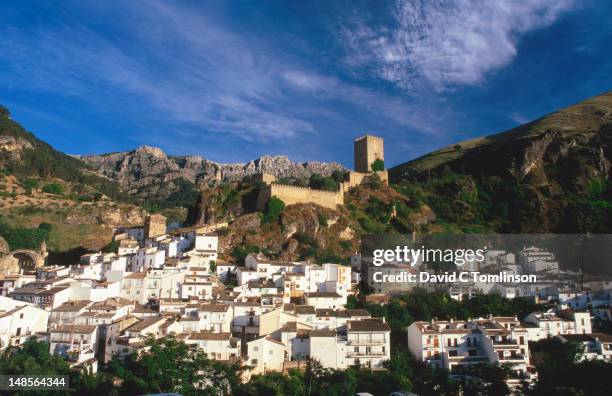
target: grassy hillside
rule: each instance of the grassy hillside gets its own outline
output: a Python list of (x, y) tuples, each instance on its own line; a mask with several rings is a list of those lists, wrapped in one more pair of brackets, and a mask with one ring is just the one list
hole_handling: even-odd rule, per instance
[(612, 233), (612, 184), (610, 176), (612, 160), (612, 93), (606, 93), (505, 132), (452, 145), (391, 169), (391, 180), (403, 190), (424, 200), (435, 212), (440, 222), (446, 223), (447, 228), (468, 231), (479, 230), (512, 233), (535, 233), (546, 232), (569, 233)]
[(54, 252), (67, 252), (76, 249), (98, 250), (111, 240), (112, 226), (138, 224), (142, 222), (142, 211), (130, 203), (130, 197), (118, 189), (114, 182), (94, 174), (82, 161), (58, 151), (25, 130), (11, 118), (7, 109), (0, 106), (0, 235), (8, 242), (10, 249), (25, 248), (37, 249), (42, 239), (46, 241), (49, 249)]

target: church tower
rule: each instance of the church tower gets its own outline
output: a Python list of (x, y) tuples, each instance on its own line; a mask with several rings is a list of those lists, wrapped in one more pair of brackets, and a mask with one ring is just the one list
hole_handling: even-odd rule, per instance
[(355, 172), (367, 173), (372, 171), (372, 163), (378, 159), (384, 161), (384, 143), (383, 138), (371, 135), (365, 135), (365, 136), (355, 139), (354, 144), (354, 166)]

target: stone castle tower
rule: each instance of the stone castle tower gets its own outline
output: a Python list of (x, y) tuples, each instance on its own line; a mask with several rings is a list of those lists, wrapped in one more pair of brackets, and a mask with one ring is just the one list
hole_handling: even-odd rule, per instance
[(367, 173), (372, 171), (371, 166), (375, 160), (379, 159), (384, 161), (384, 143), (383, 138), (371, 135), (365, 135), (365, 136), (355, 139), (354, 144), (354, 166), (355, 172)]

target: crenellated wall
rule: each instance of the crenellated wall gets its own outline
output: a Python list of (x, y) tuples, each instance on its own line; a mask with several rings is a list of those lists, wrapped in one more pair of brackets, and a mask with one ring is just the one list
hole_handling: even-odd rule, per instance
[(275, 196), (281, 200), (287, 205), (302, 203), (313, 203), (326, 208), (336, 209), (337, 205), (343, 205), (344, 199), (344, 193), (343, 189), (336, 192), (312, 189), (307, 187), (303, 187), (278, 184), (272, 184), (260, 190), (257, 202), (257, 210), (263, 211), (267, 202), (269, 201), (271, 197)]

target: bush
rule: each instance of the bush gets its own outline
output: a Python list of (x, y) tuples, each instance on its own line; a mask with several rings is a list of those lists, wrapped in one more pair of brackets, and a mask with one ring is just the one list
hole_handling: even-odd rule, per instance
[(285, 207), (284, 202), (274, 195), (266, 205), (266, 208), (263, 217), (262, 221), (264, 224), (277, 222), (281, 214)]
[(384, 171), (385, 165), (384, 166), (384, 161), (381, 159), (376, 159), (371, 165), (371, 166), (372, 171)]
[(38, 250), (42, 241), (49, 241), (49, 236), (52, 226), (47, 223), (42, 223), (36, 228), (25, 228), (13, 227), (7, 224), (0, 222), (0, 234), (7, 242), (12, 250), (25, 249)]
[(56, 183), (50, 183), (43, 186), (42, 191), (45, 193), (56, 195), (63, 195), (64, 191), (64, 187), (62, 184)]
[(38, 180), (37, 180), (33, 178), (26, 178), (26, 179), (22, 181), (22, 187), (26, 190), (26, 194), (30, 195), (32, 192), (32, 190), (36, 189), (38, 186)]
[(248, 245), (246, 246), (236, 246), (232, 251), (232, 255), (235, 259), (238, 264), (244, 265), (244, 261), (247, 255), (253, 253), (259, 253), (261, 249), (257, 246), (253, 245)]
[(328, 220), (324, 213), (319, 213), (317, 219), (318, 220), (318, 224), (322, 227), (327, 227), (328, 223)]
[(335, 178), (330, 177), (326, 177), (316, 173), (311, 175), (309, 182), (309, 187), (313, 189), (323, 190), (328, 191), (339, 191), (339, 182), (334, 179)]

